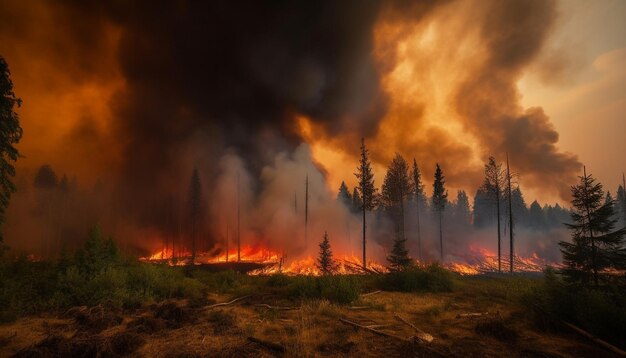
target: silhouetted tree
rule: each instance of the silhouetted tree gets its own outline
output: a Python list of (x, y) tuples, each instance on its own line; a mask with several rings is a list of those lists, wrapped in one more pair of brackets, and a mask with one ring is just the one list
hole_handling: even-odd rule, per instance
[(496, 208), (497, 232), (498, 256), (498, 272), (501, 272), (501, 205), (503, 194), (503, 190), (506, 186), (506, 174), (502, 168), (501, 164), (496, 162), (494, 157), (490, 155), (488, 162), (485, 166), (485, 179), (483, 184), (484, 192), (487, 193), (488, 197)]
[(198, 236), (200, 232), (200, 224), (202, 200), (201, 185), (197, 168), (194, 168), (190, 181), (188, 202), (189, 206), (190, 240), (191, 238), (191, 262), (194, 263), (196, 256), (197, 244)]
[(406, 238), (399, 235), (396, 235), (392, 249), (390, 255), (388, 255), (387, 259), (389, 263), (389, 269), (392, 271), (401, 271), (411, 266), (412, 261), (408, 254), (408, 251), (406, 247)]
[(592, 280), (595, 287), (599, 286), (599, 272), (607, 268), (620, 269), (626, 268), (626, 248), (624, 248), (624, 236), (626, 232), (626, 228), (613, 231), (616, 219), (612, 219), (613, 213), (612, 202), (602, 203), (604, 195), (601, 184), (584, 171), (579, 183), (571, 188), (573, 198), (571, 202), (574, 209), (571, 215), (573, 223), (565, 225), (572, 231), (572, 242), (561, 241), (559, 244), (563, 255), (565, 267), (563, 271), (570, 281), (587, 284)]
[(491, 200), (489, 198), (489, 194), (487, 193), (485, 188), (481, 186), (477, 191), (474, 198), (473, 213), (474, 221), (473, 219), (474, 227), (479, 229), (489, 226), (493, 223), (494, 212)]
[(411, 193), (411, 187), (409, 177), (409, 168), (407, 162), (403, 157), (396, 153), (389, 166), (382, 186), (381, 195), (381, 201), (386, 209), (392, 216), (395, 222), (396, 235), (401, 238), (405, 238), (404, 219), (404, 203)]
[(34, 183), (35, 187), (39, 189), (52, 189), (58, 187), (58, 178), (56, 174), (51, 167), (51, 166), (46, 164), (41, 166), (38, 170), (35, 176)]
[(356, 213), (361, 211), (362, 209), (362, 201), (357, 187), (356, 186), (353, 190), (352, 199), (352, 211)]
[(618, 188), (616, 198), (615, 206), (616, 210), (619, 214), (620, 221), (620, 225), (621, 227), (626, 226), (626, 193), (623, 186), (621, 184)]
[(441, 169), (438, 163), (436, 165), (436, 170), (434, 176), (433, 190), (432, 203), (432, 209), (438, 219), (439, 227), (440, 255), (442, 263), (443, 261), (443, 232), (442, 221), (443, 215), (447, 202), (447, 198), (448, 194), (445, 188), (445, 178)]
[(368, 151), (365, 145), (364, 138), (361, 139), (361, 157), (355, 175), (358, 181), (358, 188), (361, 200), (361, 204), (363, 224), (362, 228), (363, 238), (363, 268), (366, 269), (366, 212), (370, 211), (374, 208), (375, 204), (376, 189), (374, 185), (373, 173), (370, 160), (369, 161)]
[(352, 204), (352, 197), (347, 186), (344, 181), (342, 181), (338, 191), (337, 200), (344, 204), (346, 208), (351, 208)]
[(423, 184), (421, 180), (421, 173), (414, 157), (412, 170), (411, 175), (411, 185), (413, 193), (415, 198), (416, 212), (417, 237), (418, 249), (418, 254), (420, 262), (422, 261), (421, 234), (420, 211), (425, 202), (425, 196)]
[(332, 274), (336, 272), (338, 268), (338, 264), (333, 258), (333, 256), (330, 245), (327, 232), (324, 233), (323, 241), (319, 245), (320, 248), (319, 255), (316, 266), (320, 271), (321, 274), (326, 275)]
[(532, 229), (539, 230), (543, 230), (546, 225), (545, 220), (544, 213), (539, 203), (536, 200), (531, 203), (529, 210), (529, 222)]
[(457, 197), (456, 202), (454, 208), (454, 217), (457, 224), (463, 227), (469, 226), (471, 219), (471, 213), (470, 209), (468, 196), (464, 190), (459, 190), (457, 193)]
[(519, 186), (514, 188), (512, 192), (512, 204), (513, 214), (519, 224), (523, 226), (528, 226), (528, 209), (525, 202), (523, 195)]
[[(19, 143), (23, 132), (19, 122), (19, 116), (15, 110), (20, 107), (22, 103), (21, 99), (16, 96), (13, 90), (13, 84), (11, 80), (8, 65), (4, 58), (0, 55), (0, 159), (0, 226), (5, 222), (5, 213), (8, 206), (11, 195), (16, 189), (13, 180), (15, 173), (15, 169), (14, 164), (20, 156), (20, 154), (15, 145)], [(4, 250), (2, 233), (0, 232), (0, 255)]]

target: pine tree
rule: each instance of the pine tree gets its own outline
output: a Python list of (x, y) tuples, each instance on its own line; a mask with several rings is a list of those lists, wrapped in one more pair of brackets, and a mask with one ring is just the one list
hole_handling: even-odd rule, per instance
[(191, 263), (193, 264), (195, 261), (197, 246), (197, 241), (200, 230), (200, 225), (202, 201), (201, 185), (197, 168), (194, 168), (190, 182), (188, 202), (189, 206), (189, 220), (190, 228), (191, 250)]
[(474, 198), (473, 211), (473, 219), (474, 227), (480, 229), (492, 225), (493, 221), (492, 209), (491, 200), (489, 199), (489, 195), (483, 187), (481, 186), (477, 191)]
[(352, 199), (352, 211), (356, 213), (360, 212), (362, 208), (362, 201), (357, 187), (356, 186), (353, 190)]
[(443, 215), (447, 202), (447, 198), (448, 194), (445, 188), (445, 178), (441, 169), (437, 162), (434, 178), (433, 189), (432, 204), (432, 208), (438, 219), (439, 227), (440, 255), (441, 260), (443, 263), (443, 232), (442, 221)]
[(570, 216), (574, 224), (565, 224), (572, 232), (572, 242), (560, 241), (560, 245), (564, 260), (564, 267), (563, 272), (571, 282), (577, 282), (585, 284), (592, 282), (595, 287), (599, 286), (601, 271), (605, 269), (626, 269), (626, 249), (624, 245), (624, 235), (626, 235), (626, 228), (613, 231), (616, 222), (613, 218), (612, 202), (602, 204), (604, 195), (601, 184), (584, 171), (579, 183), (571, 188), (573, 198), (571, 202), (574, 210)]
[(321, 274), (325, 275), (329, 275), (334, 273), (338, 270), (338, 266), (337, 262), (333, 258), (333, 256), (330, 245), (327, 232), (324, 233), (323, 241), (319, 245), (320, 248), (319, 255), (316, 266), (319, 270)]
[(539, 203), (536, 200), (531, 203), (529, 210), (529, 219), (530, 227), (536, 230), (541, 230), (545, 229), (546, 225), (546, 221), (544, 215), (544, 213)]
[(392, 271), (401, 271), (411, 266), (412, 262), (411, 258), (409, 256), (408, 251), (406, 248), (406, 243), (407, 239), (397, 235), (396, 236), (390, 255), (388, 255), (387, 259), (389, 263), (389, 269)]
[(623, 227), (626, 226), (626, 193), (623, 186), (621, 184), (618, 188), (616, 198), (615, 206), (616, 210), (619, 214), (620, 221), (619, 222), (619, 227)]
[(363, 240), (363, 268), (366, 269), (366, 212), (372, 210), (375, 206), (376, 189), (374, 185), (373, 173), (370, 160), (369, 159), (368, 151), (365, 145), (364, 138), (361, 139), (361, 157), (355, 175), (358, 181), (358, 188), (361, 200), (361, 207), (363, 224), (362, 228)]
[(411, 192), (411, 187), (408, 172), (409, 168), (407, 163), (402, 156), (396, 153), (389, 166), (383, 184), (381, 192), (381, 200), (386, 210), (391, 213), (396, 225), (396, 235), (405, 238), (404, 219), (404, 202), (409, 196)]
[(501, 272), (501, 206), (503, 195), (503, 190), (506, 186), (506, 176), (501, 164), (496, 162), (494, 157), (490, 155), (488, 162), (485, 166), (485, 179), (483, 185), (484, 190), (488, 195), (488, 197), (495, 206), (496, 208), (497, 232), (498, 256), (498, 272)]
[(347, 186), (344, 181), (342, 181), (338, 191), (337, 200), (345, 205), (346, 208), (350, 208), (352, 205), (352, 197), (349, 191)]
[[(20, 107), (22, 103), (21, 99), (17, 97), (13, 91), (13, 84), (11, 80), (8, 65), (4, 58), (0, 55), (0, 122), (2, 129), (0, 132), (0, 226), (5, 222), (5, 214), (12, 193), (15, 192), (16, 188), (12, 180), (15, 175), (15, 170), (14, 163), (21, 156), (15, 145), (19, 143), (23, 132), (19, 122), (19, 117), (15, 110)], [(0, 255), (3, 250), (3, 237), (0, 231)]]
[(417, 234), (418, 250), (418, 254), (420, 262), (422, 262), (421, 233), (420, 212), (421, 207), (425, 201), (425, 197), (423, 184), (421, 180), (421, 174), (419, 169), (417, 165), (416, 159), (414, 157), (412, 170), (411, 175), (411, 183), (413, 194), (415, 195), (416, 215)]
[(457, 193), (456, 205), (455, 206), (454, 215), (456, 220), (460, 225), (465, 227), (469, 225), (471, 220), (471, 213), (469, 205), (469, 200), (467, 195), (464, 190), (459, 190)]

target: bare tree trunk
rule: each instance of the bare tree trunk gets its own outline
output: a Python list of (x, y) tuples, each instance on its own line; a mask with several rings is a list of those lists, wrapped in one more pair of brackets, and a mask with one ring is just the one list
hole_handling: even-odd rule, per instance
[(364, 271), (367, 267), (366, 266), (366, 214), (365, 201), (363, 200), (362, 212), (363, 220), (363, 263), (363, 267)]
[(307, 174), (305, 182), (305, 236), (305, 249), (309, 248), (308, 247), (308, 174)]
[(501, 220), (500, 213), (500, 197), (501, 197), (499, 185), (499, 178), (496, 177), (496, 196), (497, 218), (497, 227), (498, 235), (497, 233), (498, 243), (498, 271), (500, 274), (501, 270), (501, 225), (500, 218)]
[(511, 176), (509, 167), (508, 152), (507, 154), (507, 169), (508, 191), (508, 197), (509, 219), (509, 226), (510, 248), (510, 273), (513, 274), (514, 252), (514, 242), (513, 225), (512, 202)]
[(443, 248), (442, 229), (442, 211), (443, 210), (439, 209), (439, 231), (440, 245), (440, 249), (441, 263), (443, 263), (443, 256), (444, 258), (443, 252)]
[(241, 261), (241, 251), (240, 232), (240, 182), (239, 171), (237, 174), (237, 261)]
[(417, 229), (418, 249), (418, 253), (420, 264), (422, 263), (422, 253), (421, 242), (420, 221), (420, 213), (419, 209), (420, 203), (419, 196), (417, 193), (416, 198), (416, 204), (417, 224)]

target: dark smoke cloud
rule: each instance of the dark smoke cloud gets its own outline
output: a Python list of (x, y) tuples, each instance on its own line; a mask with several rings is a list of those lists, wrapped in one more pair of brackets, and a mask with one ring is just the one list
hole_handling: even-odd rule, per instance
[(465, 119), (464, 124), (481, 142), (484, 155), (509, 153), (516, 170), (520, 171), (528, 185), (541, 188), (547, 192), (558, 192), (563, 199), (569, 197), (569, 185), (581, 165), (576, 156), (572, 154), (560, 152), (556, 146), (558, 134), (541, 108), (522, 109), (519, 103), (520, 95), (516, 87), (523, 70), (536, 58), (549, 35), (556, 17), (556, 1), (501, 2), (493, 0), (480, 9), (482, 18), (481, 36), (487, 48), (487, 58), (477, 70), (459, 87), (456, 98), (458, 111)]

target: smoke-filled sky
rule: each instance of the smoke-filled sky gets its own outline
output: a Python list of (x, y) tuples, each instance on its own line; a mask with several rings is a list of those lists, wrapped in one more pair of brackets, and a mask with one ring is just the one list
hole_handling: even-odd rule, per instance
[(121, 192), (132, 193), (133, 205), (150, 205), (156, 193), (175, 192), (186, 185), (193, 166), (200, 167), (209, 178), (216, 171), (225, 152), (240, 155), (253, 180), (259, 182), (265, 165), (273, 163), (278, 153), (295, 149), (303, 141), (309, 144), (315, 161), (321, 166), (333, 191), (343, 179), (353, 186), (360, 137), (365, 137), (376, 165), (377, 185), (382, 183), (383, 171), (395, 152), (417, 160), (429, 185), (436, 163), (441, 163), (450, 189), (465, 189), (472, 194), (481, 181), (482, 164), (490, 154), (503, 161), (507, 151), (527, 197), (545, 202), (564, 201), (582, 163), (613, 191), (626, 167), (626, 118), (626, 3), (622, 1), (362, 1), (269, 2), (249, 1), (133, 1), (0, 1), (0, 53), (9, 63), (17, 95), (25, 101), (19, 112), (24, 130), (18, 171), (28, 173), (47, 162), (59, 172), (77, 176), (80, 182), (91, 186), (97, 179), (116, 184)]

